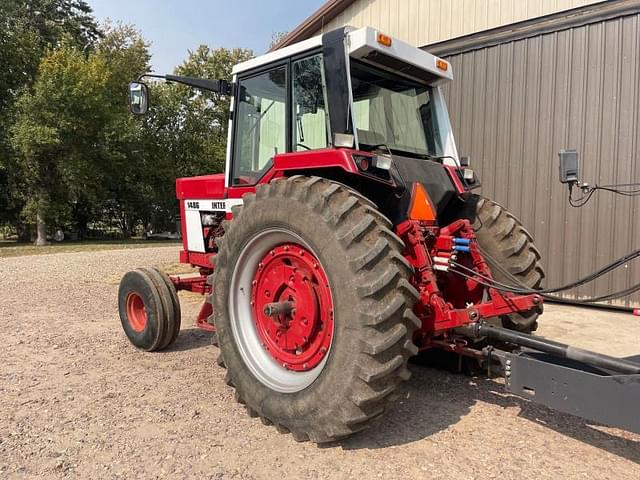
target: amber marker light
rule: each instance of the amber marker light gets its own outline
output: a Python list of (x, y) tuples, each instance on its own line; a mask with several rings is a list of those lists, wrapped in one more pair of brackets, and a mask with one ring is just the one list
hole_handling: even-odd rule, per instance
[(436, 63), (437, 68), (443, 71), (447, 71), (449, 66), (448, 62), (445, 61), (441, 59), (438, 59), (437, 58)]
[(392, 38), (382, 33), (378, 33), (377, 36), (377, 42), (382, 45), (388, 47), (392, 46)]

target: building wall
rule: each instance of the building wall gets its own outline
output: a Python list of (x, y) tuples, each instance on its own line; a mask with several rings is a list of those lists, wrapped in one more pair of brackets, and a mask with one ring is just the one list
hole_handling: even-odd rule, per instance
[(387, 34), (406, 41), (417, 46), (421, 46), (468, 34), (582, 6), (597, 3), (602, 0), (358, 0), (348, 7), (339, 15), (324, 25), (320, 33), (347, 25), (358, 27), (371, 26), (379, 29)]
[[(566, 186), (559, 183), (557, 152), (563, 148), (579, 149), (582, 181), (604, 184), (640, 181), (640, 14), (635, 14), (450, 56), (455, 80), (445, 89), (460, 154), (469, 155), (483, 182), (482, 193), (506, 206), (519, 216), (532, 233), (542, 253), (548, 274), (547, 285), (554, 286), (566, 283), (585, 275), (640, 246), (640, 199), (623, 197), (604, 192), (596, 193), (591, 201), (581, 209), (568, 206)], [(602, 294), (640, 283), (640, 262), (632, 262), (625, 268), (590, 287), (580, 288), (579, 296)], [(637, 305), (640, 301), (640, 295), (636, 294), (631, 298), (616, 304)]]

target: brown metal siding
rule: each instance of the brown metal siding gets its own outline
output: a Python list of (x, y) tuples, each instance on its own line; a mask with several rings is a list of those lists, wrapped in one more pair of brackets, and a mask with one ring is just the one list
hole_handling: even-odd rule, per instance
[[(640, 171), (637, 160), (640, 150), (640, 15), (631, 15), (450, 56), (455, 80), (445, 89), (460, 154), (469, 155), (483, 182), (482, 193), (511, 209), (532, 233), (542, 253), (547, 273), (547, 285), (554, 286), (566, 283), (586, 274), (635, 248), (640, 248), (640, 199), (617, 196), (606, 192), (597, 193), (587, 205), (579, 209), (570, 208), (567, 201), (567, 188), (559, 183), (557, 152), (563, 148), (578, 148), (580, 155), (582, 180), (591, 183), (612, 183), (640, 181)], [(640, 282), (640, 262), (636, 262), (603, 280), (578, 290), (578, 298), (607, 293)], [(640, 305), (640, 295), (636, 294), (617, 305)]]

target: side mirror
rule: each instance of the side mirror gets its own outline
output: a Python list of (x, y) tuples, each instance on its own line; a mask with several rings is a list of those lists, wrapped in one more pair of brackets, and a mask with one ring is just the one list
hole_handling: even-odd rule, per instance
[(142, 115), (147, 113), (149, 105), (149, 96), (148, 87), (146, 84), (139, 82), (133, 82), (129, 84), (129, 107), (131, 112), (136, 115)]

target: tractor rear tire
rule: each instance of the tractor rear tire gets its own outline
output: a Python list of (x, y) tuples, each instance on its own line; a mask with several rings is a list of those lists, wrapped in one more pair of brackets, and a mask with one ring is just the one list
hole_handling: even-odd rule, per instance
[[(535, 246), (531, 235), (516, 217), (496, 202), (474, 194), (466, 204), (467, 212), (466, 217), (470, 219), (478, 242), (492, 271), (492, 276), (496, 281), (509, 285), (517, 285), (535, 289), (540, 288), (545, 275), (541, 262), (541, 254)], [(502, 327), (527, 333), (531, 333), (537, 329), (538, 312), (531, 312), (526, 314), (515, 313), (501, 318)]]
[[(213, 318), (226, 371), (226, 383), (235, 388), (237, 401), (246, 406), (248, 414), (285, 433), (291, 432), (296, 441), (329, 442), (344, 438), (367, 427), (371, 420), (381, 415), (397, 387), (410, 376), (406, 360), (418, 352), (411, 335), (421, 324), (411, 309), (419, 295), (409, 281), (413, 269), (402, 255), (403, 243), (390, 229), (391, 223), (367, 202), (344, 186), (316, 177), (297, 176), (258, 186), (255, 194), (244, 194), (244, 206), (233, 208), (233, 217), (221, 242), (212, 279)], [(263, 316), (263, 294), (274, 302), (293, 302), (295, 310), (290, 311), (287, 323), (278, 315), (277, 332)], [(325, 342), (318, 356), (312, 356), (311, 334), (292, 347), (294, 329), (304, 325), (314, 325), (314, 341)], [(265, 279), (279, 279), (276, 288), (262, 290)], [(310, 359), (308, 363), (296, 363), (296, 355)], [(308, 315), (300, 320), (300, 310), (306, 309)], [(278, 343), (286, 334), (287, 340), (281, 348)], [(296, 348), (292, 354), (282, 348)]]

